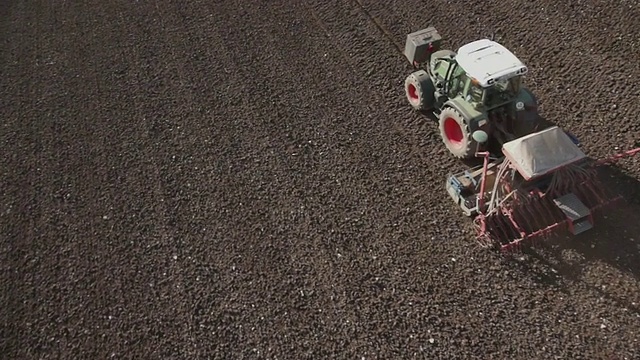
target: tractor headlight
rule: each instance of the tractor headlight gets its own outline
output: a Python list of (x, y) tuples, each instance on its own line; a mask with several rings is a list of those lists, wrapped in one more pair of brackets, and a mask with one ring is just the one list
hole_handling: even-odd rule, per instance
[(521, 101), (520, 101), (515, 104), (517, 111), (520, 111), (524, 110), (525, 106), (525, 104)]

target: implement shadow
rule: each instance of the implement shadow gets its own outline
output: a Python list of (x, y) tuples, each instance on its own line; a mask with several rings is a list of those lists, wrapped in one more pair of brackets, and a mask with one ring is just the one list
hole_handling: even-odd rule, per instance
[(613, 290), (608, 286), (607, 279), (616, 279), (635, 290), (637, 295), (640, 291), (640, 181), (635, 177), (629, 175), (620, 168), (613, 166), (602, 166), (600, 170), (600, 177), (604, 185), (615, 193), (623, 196), (626, 200), (595, 214), (594, 228), (582, 234), (575, 236), (565, 233), (533, 247), (523, 249), (522, 253), (507, 257), (505, 261), (511, 266), (518, 269), (535, 281), (568, 292), (568, 285), (579, 283), (603, 298), (610, 300), (636, 314), (640, 315), (640, 305), (633, 302), (633, 293), (629, 296), (620, 291)]

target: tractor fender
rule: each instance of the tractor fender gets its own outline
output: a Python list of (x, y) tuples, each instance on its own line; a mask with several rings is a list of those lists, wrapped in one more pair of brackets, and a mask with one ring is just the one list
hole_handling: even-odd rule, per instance
[(455, 97), (457, 98), (450, 99), (445, 103), (443, 107), (451, 107), (457, 110), (464, 118), (468, 122), (469, 127), (472, 132), (479, 129), (487, 118), (485, 113), (481, 112), (476, 109), (468, 102), (461, 97)]
[(537, 112), (537, 108), (538, 102), (536, 97), (528, 88), (522, 87), (519, 92), (514, 103), (514, 107), (517, 102), (522, 102), (525, 106), (525, 110), (529, 112)]
[[(516, 123), (515, 125), (517, 136), (523, 136), (536, 131), (541, 130), (540, 128), (543, 124), (538, 112), (537, 106), (538, 104), (536, 96), (528, 89), (523, 87), (519, 92), (515, 100), (512, 104), (512, 109), (516, 115)], [(524, 107), (518, 105), (520, 103), (524, 104)]]

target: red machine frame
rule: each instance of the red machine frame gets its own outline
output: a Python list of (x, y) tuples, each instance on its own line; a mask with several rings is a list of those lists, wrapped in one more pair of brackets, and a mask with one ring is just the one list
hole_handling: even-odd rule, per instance
[[(553, 199), (565, 193), (576, 194), (587, 206), (589, 211), (588, 221), (593, 224), (593, 212), (600, 209), (614, 204), (623, 199), (621, 195), (611, 196), (603, 185), (597, 180), (596, 167), (601, 165), (613, 163), (623, 158), (630, 157), (640, 153), (640, 148), (636, 148), (602, 160), (588, 162), (582, 166), (576, 167), (579, 171), (567, 171), (568, 177), (549, 191), (542, 191), (537, 186), (532, 186), (525, 189), (512, 189), (508, 187), (512, 184), (505, 179), (508, 173), (518, 171), (518, 166), (506, 157), (499, 165), (499, 169), (495, 181), (504, 187), (506, 193), (505, 198), (500, 199), (500, 206), (487, 206), (486, 196), (487, 176), (489, 164), (490, 152), (476, 152), (476, 156), (483, 158), (482, 176), (478, 198), (478, 213), (474, 220), (477, 232), (477, 239), (484, 246), (498, 246), (502, 252), (511, 252), (517, 250), (526, 242), (534, 242), (538, 239), (548, 237), (563, 227), (574, 233), (574, 223), (571, 218), (565, 216), (555, 203)], [(553, 169), (553, 173), (558, 173), (566, 170), (566, 165)]]

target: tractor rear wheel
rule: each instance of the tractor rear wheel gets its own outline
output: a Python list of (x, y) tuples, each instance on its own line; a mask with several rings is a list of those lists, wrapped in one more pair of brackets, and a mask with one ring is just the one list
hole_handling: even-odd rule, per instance
[(477, 145), (476, 141), (473, 138), (467, 120), (455, 109), (451, 107), (445, 107), (440, 114), (439, 119), (439, 127), (442, 139), (448, 150), (457, 158), (466, 159), (474, 156)]
[(405, 91), (407, 99), (411, 106), (416, 110), (422, 111), (425, 110), (431, 110), (434, 105), (434, 96), (435, 88), (433, 82), (425, 70), (419, 70), (409, 75), (405, 81)]

